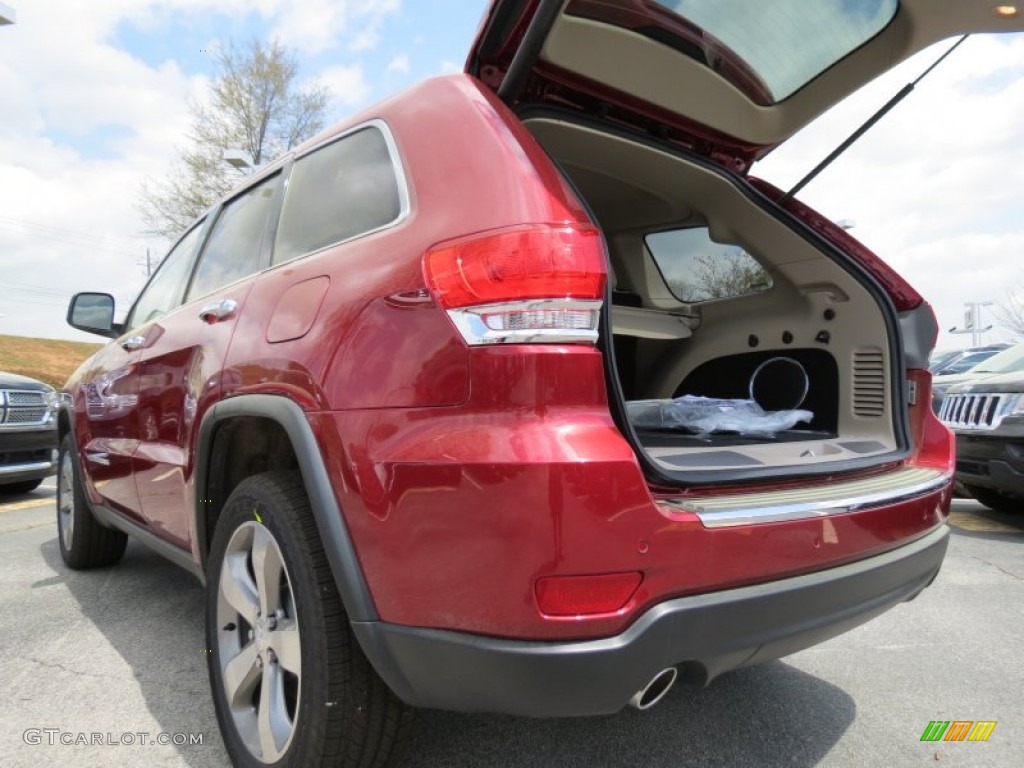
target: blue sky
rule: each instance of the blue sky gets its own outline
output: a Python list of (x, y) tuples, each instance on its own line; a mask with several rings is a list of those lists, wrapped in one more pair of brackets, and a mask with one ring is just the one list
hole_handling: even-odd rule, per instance
[[(318, 78), (332, 87), (335, 97), (327, 123), (335, 122), (358, 108), (377, 101), (424, 78), (461, 68), (487, 0), (447, 0), (442, 15), (425, 2), (394, 3), (395, 9), (379, 16), (367, 12), (337, 33), (304, 45), (298, 33), (286, 33), (286, 42), (299, 57), (301, 78)], [(262, 14), (254, 2), (249, 10), (235, 13), (212, 7), (199, 12), (185, 7), (156, 7), (140, 14), (123, 16), (107, 37), (109, 44), (156, 70), (172, 62), (186, 77), (214, 77), (217, 72), (217, 52), (230, 42), (243, 43), (249, 39), (267, 40), (281, 35), (281, 27), (288, 24), (289, 10)], [(131, 132), (131, 126), (117, 122), (114, 114), (111, 121), (94, 126), (85, 132), (70, 126), (53, 125), (47, 132), (52, 139), (93, 158), (116, 156), (120, 140)], [(348, 72), (349, 79), (337, 75)]]
[(157, 9), (152, 13), (122, 21), (111, 42), (154, 68), (171, 59), (187, 74), (212, 76), (217, 72), (215, 51), (231, 40), (280, 38), (299, 55), (304, 73), (310, 77), (331, 67), (360, 67), (370, 87), (366, 101), (374, 101), (430, 75), (461, 67), (479, 20), (487, 3), (483, 0), (446, 0), (441, 14), (433, 4), (423, 2), (379, 3), (394, 10), (356, 15), (335, 33), (304, 43), (300, 32), (288, 29), (289, 9), (270, 14), (257, 11), (258, 3), (245, 13), (226, 13), (214, 7), (198, 13), (180, 9)]
[[(188, 136), (188, 100), (202, 99), (216, 70), (216, 51), (231, 40), (276, 38), (297, 52), (303, 80), (317, 80), (333, 90), (329, 122), (345, 117), (427, 77), (461, 69), (487, 0), (88, 0), (5, 0), (17, 11), (17, 24), (0, 28), (0, 333), (98, 340), (70, 330), (63, 321), (68, 299), (77, 290), (108, 290), (127, 308), (144, 281), (141, 261), (160, 258), (168, 244), (144, 237), (137, 202), (141, 183), (166, 175)], [(1019, 203), (1024, 186), (1024, 35), (970, 39), (873, 131), (800, 195), (803, 200), (833, 219), (853, 219), (855, 235), (897, 268), (933, 304), (943, 329), (960, 322), (965, 301), (1000, 300), (1012, 287), (1024, 288), (1024, 223)], [(933, 48), (850, 97), (755, 167), (754, 173), (785, 188), (796, 181), (855, 127), (940, 54)], [(964, 347), (965, 337), (942, 336), (939, 347)], [(985, 340), (1008, 338), (997, 327)]]

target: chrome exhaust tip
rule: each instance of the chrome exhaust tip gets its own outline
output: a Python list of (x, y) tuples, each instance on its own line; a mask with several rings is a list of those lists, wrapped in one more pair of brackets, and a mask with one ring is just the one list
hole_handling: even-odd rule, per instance
[(629, 705), (641, 711), (649, 709), (662, 700), (675, 683), (678, 673), (676, 667), (669, 667), (656, 674), (647, 685), (638, 691), (629, 701)]

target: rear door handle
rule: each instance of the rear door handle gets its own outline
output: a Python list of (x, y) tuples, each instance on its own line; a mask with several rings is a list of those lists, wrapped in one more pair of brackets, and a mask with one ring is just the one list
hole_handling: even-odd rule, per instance
[(225, 299), (206, 305), (200, 310), (199, 317), (203, 322), (211, 325), (224, 320), (228, 319), (234, 315), (237, 309), (237, 302), (231, 299)]

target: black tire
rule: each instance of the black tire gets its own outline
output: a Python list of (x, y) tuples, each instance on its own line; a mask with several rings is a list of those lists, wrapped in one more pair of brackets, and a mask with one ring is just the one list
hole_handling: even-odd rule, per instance
[(978, 501), (983, 505), (993, 510), (1006, 513), (1024, 513), (1024, 498), (1000, 493), (991, 489), (970, 485), (966, 485), (966, 490)]
[(42, 483), (42, 478), (38, 479), (18, 482), (0, 485), (0, 495), (16, 495), (29, 493), (37, 488)]
[(206, 619), (209, 677), (218, 720), (229, 756), (235, 766), (382, 768), (397, 761), (414, 712), (396, 697), (372, 669), (351, 632), (299, 473), (275, 470), (248, 478), (237, 486), (221, 511), (212, 541), (207, 569)]
[(114, 565), (123, 557), (128, 538), (123, 532), (103, 526), (94, 518), (85, 495), (74, 454), (75, 448), (70, 433), (60, 443), (57, 483), (57, 515), (58, 537), (61, 556), (66, 565), (73, 569), (84, 569)]

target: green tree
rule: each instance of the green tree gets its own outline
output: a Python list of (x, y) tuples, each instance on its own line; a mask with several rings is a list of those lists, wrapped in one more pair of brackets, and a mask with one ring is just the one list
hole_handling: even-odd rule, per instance
[(240, 47), (230, 43), (218, 53), (220, 71), (211, 84), (207, 101), (188, 104), (193, 118), (189, 143), (166, 178), (146, 181), (141, 188), (139, 207), (149, 233), (175, 239), (196, 217), (238, 182), (238, 172), (223, 161), (223, 152), (228, 149), (246, 150), (257, 166), (269, 162), (316, 133), (322, 128), (329, 97), (328, 89), (318, 85), (301, 87), (297, 82), (299, 67), (295, 54), (277, 42), (264, 43), (252, 40)]

